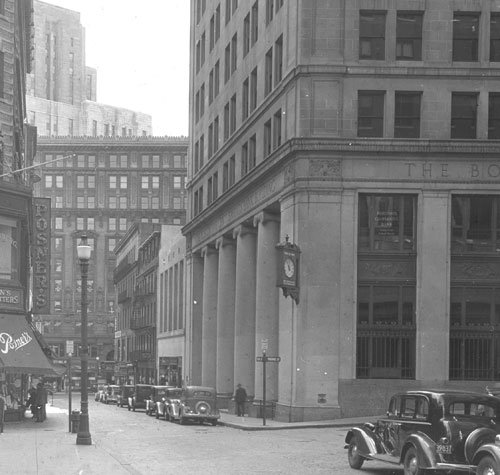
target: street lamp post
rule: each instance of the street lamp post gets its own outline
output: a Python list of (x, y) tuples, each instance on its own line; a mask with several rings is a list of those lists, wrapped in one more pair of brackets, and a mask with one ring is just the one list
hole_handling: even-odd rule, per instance
[(77, 246), (77, 255), (80, 262), (81, 274), (81, 409), (79, 429), (76, 441), (77, 445), (92, 445), (91, 435), (89, 431), (88, 402), (88, 336), (87, 313), (88, 302), (87, 299), (87, 283), (89, 262), (91, 253), (91, 247), (87, 244), (87, 235), (82, 235), (80, 243)]

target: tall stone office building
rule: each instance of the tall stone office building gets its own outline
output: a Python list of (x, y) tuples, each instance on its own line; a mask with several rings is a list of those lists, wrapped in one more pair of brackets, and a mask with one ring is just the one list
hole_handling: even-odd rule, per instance
[(28, 77), (27, 96), (28, 119), (29, 123), (37, 126), (39, 135), (48, 136), (135, 136), (152, 135), (152, 120), (150, 115), (112, 105), (97, 103), (97, 70), (86, 65), (85, 52), (85, 30), (80, 21), (80, 13), (45, 2), (34, 0), (34, 31), (33, 70)]
[[(50, 305), (49, 311), (36, 317), (43, 330), (43, 335), (55, 355), (63, 360), (67, 355), (67, 341), (74, 341), (74, 356), (79, 357), (81, 272), (75, 249), (83, 233), (87, 236), (92, 249), (88, 280), (88, 306), (89, 372), (90, 378), (103, 377), (109, 382), (114, 381), (128, 361), (133, 361), (129, 354), (142, 348), (135, 348), (135, 333), (128, 314), (124, 315), (117, 303), (114, 274), (120, 272), (116, 267), (115, 248), (134, 223), (183, 225), (185, 221), (185, 192), (186, 160), (188, 141), (186, 137), (66, 137), (39, 137), (36, 163), (48, 162), (36, 172), (42, 178), (35, 186), (35, 195), (51, 199), (52, 217)], [(115, 368), (115, 344), (119, 347), (116, 361), (121, 361), (120, 368)], [(134, 281), (129, 289), (132, 293), (136, 290)]]
[[(253, 1), (191, 1), (190, 142), (188, 223), (184, 229), (188, 245), (192, 305), (187, 309), (192, 330), (189, 369), (193, 381), (216, 386), (219, 394), (229, 395), (240, 382), (257, 401), (263, 398), (261, 353), (282, 358), (279, 363), (267, 363), (267, 399), (275, 402), (276, 419), (308, 420), (383, 412), (390, 392), (429, 385), (480, 389), (500, 377), (500, 256), (500, 196), (499, 192), (500, 166), (500, 7), (496, 1), (438, 0), (378, 0), (340, 1), (257, 0)], [(286, 243), (293, 251), (290, 264), (278, 243)]]

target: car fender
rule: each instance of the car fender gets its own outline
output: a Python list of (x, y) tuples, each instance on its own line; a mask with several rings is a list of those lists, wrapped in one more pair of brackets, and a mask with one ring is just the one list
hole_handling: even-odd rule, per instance
[(471, 463), (474, 458), (475, 454), (481, 446), (487, 443), (494, 443), (495, 439), (496, 433), (493, 429), (489, 428), (482, 427), (474, 430), (469, 434), (466, 440), (464, 450), (467, 462)]
[(406, 453), (410, 447), (414, 447), (417, 451), (420, 468), (426, 469), (435, 467), (437, 462), (437, 458), (435, 450), (435, 442), (425, 434), (420, 432), (417, 432), (410, 435), (406, 440), (402, 448), (400, 458), (400, 463), (404, 463), (404, 460)]
[(500, 465), (500, 447), (494, 443), (488, 443), (479, 447), (476, 451), (474, 455), (472, 460), (472, 464), (478, 465), (480, 461), (484, 456), (489, 455), (493, 457), (499, 467)]
[(358, 442), (358, 452), (362, 455), (373, 455), (379, 453), (383, 453), (380, 448), (380, 444), (377, 444), (376, 438), (374, 434), (370, 429), (363, 427), (352, 427), (348, 432), (345, 439), (345, 444), (350, 444), (352, 439), (356, 438)]

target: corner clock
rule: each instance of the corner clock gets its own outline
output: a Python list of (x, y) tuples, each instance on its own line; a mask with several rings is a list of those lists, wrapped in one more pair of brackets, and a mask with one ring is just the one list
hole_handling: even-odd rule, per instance
[(298, 273), (300, 249), (297, 245), (293, 244), (288, 241), (288, 236), (286, 236), (286, 241), (283, 243), (279, 243), (275, 246), (278, 252), (278, 279), (277, 286), (282, 288), (283, 294), (286, 297), (291, 296), (297, 304), (299, 300), (299, 294)]

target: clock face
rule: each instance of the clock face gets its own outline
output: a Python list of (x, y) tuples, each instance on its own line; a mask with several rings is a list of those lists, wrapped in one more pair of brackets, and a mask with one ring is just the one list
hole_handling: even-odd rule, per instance
[(290, 258), (286, 258), (284, 261), (284, 272), (286, 276), (286, 277), (291, 278), (294, 276), (295, 272), (295, 266), (294, 261)]

